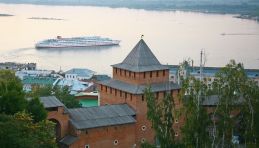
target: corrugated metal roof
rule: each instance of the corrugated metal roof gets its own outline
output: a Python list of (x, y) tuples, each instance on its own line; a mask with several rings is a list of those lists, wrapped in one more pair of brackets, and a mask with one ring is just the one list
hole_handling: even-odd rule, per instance
[(70, 135), (68, 135), (66, 136), (59, 141), (59, 142), (68, 146), (72, 144), (80, 138)]
[(91, 78), (94, 74), (95, 72), (91, 70), (88, 69), (74, 68), (73, 69), (66, 71), (65, 74), (76, 74), (81, 77), (86, 77)]
[(217, 105), (217, 104), (219, 100), (219, 99), (217, 95), (211, 95), (213, 96), (209, 96), (204, 99), (202, 103), (202, 105), (207, 106), (212, 106)]
[(110, 105), (95, 107), (84, 108), (68, 109), (68, 110), (70, 117), (70, 121), (75, 128), (78, 129), (84, 129), (100, 127), (107, 126), (124, 124), (135, 123), (136, 121), (132, 116), (136, 115), (135, 111), (126, 104), (119, 104), (115, 105)]
[(136, 72), (152, 71), (157, 70), (169, 69), (168, 67), (160, 64), (160, 63), (150, 49), (146, 44), (142, 38), (133, 49), (123, 61), (124, 62), (117, 64), (111, 66), (122, 69), (124, 69)]
[[(210, 95), (212, 96), (208, 96), (203, 100), (202, 105), (205, 106), (216, 106), (218, 104), (219, 100), (219, 96), (215, 95)], [(238, 97), (240, 98), (236, 98), (234, 101), (234, 104), (231, 105), (238, 105), (245, 101), (243, 97)]]
[(57, 107), (64, 106), (64, 104), (58, 100), (55, 96), (47, 96), (45, 97), (41, 97), (39, 98), (41, 102), (42, 102), (44, 107), (46, 108)]
[(48, 77), (37, 77), (25, 76), (23, 80), (22, 81), (23, 84), (28, 84), (43, 85), (53, 85), (53, 84), (57, 79), (58, 78)]
[[(215, 74), (219, 72), (223, 67), (203, 67), (203, 74), (206, 76), (215, 76)], [(246, 73), (248, 77), (253, 78), (258, 77), (259, 75), (259, 69), (245, 69), (245, 73)], [(192, 67), (190, 66), (189, 68), (191, 76), (192, 75), (199, 75), (200, 73), (200, 67), (196, 66)], [(176, 74), (179, 68), (179, 65), (168, 65), (169, 69), (170, 69), (170, 73), (172, 73)]]
[[(145, 89), (146, 88), (149, 86), (145, 85), (135, 85), (127, 83), (117, 80), (116, 80), (110, 79), (112, 80), (102, 81), (98, 83), (100, 84), (114, 88), (120, 90), (134, 94), (143, 94)], [(164, 82), (162, 83), (155, 83), (150, 85), (151, 89), (152, 92), (156, 92), (169, 90), (180, 89), (180, 86), (178, 84), (171, 82)]]

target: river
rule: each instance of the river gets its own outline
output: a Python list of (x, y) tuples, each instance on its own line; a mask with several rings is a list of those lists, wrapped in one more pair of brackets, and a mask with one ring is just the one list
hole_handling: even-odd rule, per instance
[[(189, 12), (173, 11), (151, 11), (121, 8), (96, 7), (80, 6), (47, 6), (35, 5), (13, 4), (0, 4), (0, 14), (11, 14), (15, 16), (7, 17), (0, 17), (0, 62), (10, 61), (26, 63), (29, 62), (36, 62), (39, 69), (48, 69), (59, 70), (60, 68), (65, 71), (71, 68), (88, 68), (103, 74), (111, 74), (112, 70), (110, 65), (121, 62), (140, 39), (141, 35), (144, 34), (144, 39), (153, 52), (162, 64), (178, 64), (184, 60), (189, 58), (193, 59), (195, 65), (199, 65), (199, 54), (201, 49), (204, 49), (206, 54), (206, 66), (224, 66), (231, 59), (244, 63), (245, 68), (259, 68), (259, 24), (255, 21), (236, 18), (231, 15), (209, 14)], [(121, 40), (120, 46), (82, 49), (49, 49), (39, 50), (34, 48), (35, 43), (44, 39), (54, 38), (58, 35), (64, 37), (70, 37), (96, 35)], [(51, 19), (27, 19), (32, 17), (41, 18), (53, 18)]]

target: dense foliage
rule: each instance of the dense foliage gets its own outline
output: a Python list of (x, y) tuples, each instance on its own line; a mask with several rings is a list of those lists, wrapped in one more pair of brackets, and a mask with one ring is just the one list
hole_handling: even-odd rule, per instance
[(32, 117), (35, 122), (38, 122), (46, 119), (47, 115), (47, 111), (45, 109), (43, 105), (40, 101), (38, 97), (36, 97), (34, 98), (30, 100), (29, 99), (28, 106), (28, 112), (31, 113)]
[(49, 121), (45, 120), (35, 123), (33, 121), (32, 117), (28, 114), (24, 112), (19, 112), (13, 115), (8, 115), (0, 114), (0, 143), (1, 147), (8, 148), (44, 148), (48, 147), (49, 148), (53, 148), (57, 147), (55, 142), (54, 127), (54, 123), (53, 123)]
[(225, 147), (233, 144), (232, 139), (234, 135), (235, 137), (237, 132), (240, 135), (237, 135), (245, 140), (242, 142), (246, 144), (255, 142), (255, 132), (259, 132), (254, 130), (255, 118), (255, 114), (256, 102), (258, 102), (259, 97), (258, 92), (259, 90), (257, 85), (251, 80), (247, 76), (245, 72), (242, 64), (238, 63), (238, 64), (232, 59), (229, 64), (228, 64), (223, 68), (216, 74), (216, 79), (213, 83), (213, 90), (219, 98), (219, 101), (216, 107), (215, 113), (220, 115), (220, 119), (214, 127), (215, 131), (212, 146), (213, 148), (217, 143)]
[(182, 128), (183, 139), (183, 143), (185, 146), (190, 148), (193, 147), (205, 148), (209, 146), (210, 142), (209, 135), (207, 127), (211, 124), (211, 122), (206, 111), (202, 106), (202, 102), (203, 102), (205, 97), (207, 88), (205, 84), (202, 82), (192, 77), (189, 77), (183, 81), (182, 88), (182, 90), (180, 96), (183, 100), (184, 106), (182, 113), (186, 120), (184, 125)]
[[(155, 99), (155, 98), (150, 88), (147, 88), (145, 91), (145, 96), (147, 103), (148, 110), (147, 112), (147, 116), (148, 120), (150, 120), (152, 124), (152, 127), (155, 131), (156, 137), (157, 139), (160, 143), (161, 148), (167, 148), (172, 146), (173, 144), (174, 146), (174, 134), (173, 127), (172, 127), (174, 119), (173, 116), (173, 99), (170, 94), (166, 94), (166, 95), (160, 103), (158, 99)], [(143, 145), (143, 147), (147, 146), (149, 145)]]
[(48, 148), (56, 147), (54, 131), (54, 123), (46, 120), (47, 113), (42, 104), (37, 97), (33, 97), (30, 99), (25, 99), (25, 95), (22, 89), (21, 81), (17, 78), (13, 72), (6, 70), (1, 70), (0, 73), (0, 147), (11, 148), (41, 148), (50, 147)]
[(68, 87), (61, 87), (55, 86), (57, 87), (52, 88), (52, 86), (44, 86), (46, 87), (41, 87), (34, 89), (32, 93), (27, 95), (30, 96), (38, 96), (36, 97), (49, 96), (53, 95), (55, 96), (68, 108), (74, 108), (81, 107), (81, 106), (79, 102), (74, 96), (70, 94)]
[(0, 71), (0, 113), (11, 114), (13, 114), (19, 111), (21, 111), (25, 109), (27, 104), (26, 104), (27, 102), (24, 97), (25, 94), (24, 93), (22, 89), (22, 85), (20, 80), (17, 78), (13, 72), (7, 70), (4, 70)]
[[(259, 88), (257, 84), (246, 75), (243, 65), (232, 60), (215, 75), (215, 79), (213, 83), (209, 88), (205, 81), (205, 80), (200, 81), (192, 77), (187, 77), (181, 82), (182, 88), (180, 95), (183, 105), (180, 115), (186, 119), (182, 128), (182, 140), (180, 141), (184, 147), (192, 148), (221, 147), (234, 147), (235, 144), (241, 144), (247, 147), (258, 147), (259, 141)], [(162, 104), (155, 101), (154, 97), (149, 88), (145, 92), (147, 101), (148, 113), (148, 119), (152, 122), (152, 126), (159, 140), (162, 147), (175, 147), (175, 144), (173, 136), (173, 129), (165, 131), (162, 129), (167, 129), (170, 125), (162, 123), (168, 123), (172, 124), (172, 111), (173, 107), (168, 107), (173, 104), (173, 99), (163, 99)], [(204, 100), (210, 98), (212, 94), (217, 100), (212, 106), (203, 106), (202, 104)], [(152, 147), (148, 144), (143, 144), (143, 147)], [(171, 134), (166, 133), (171, 131)]]

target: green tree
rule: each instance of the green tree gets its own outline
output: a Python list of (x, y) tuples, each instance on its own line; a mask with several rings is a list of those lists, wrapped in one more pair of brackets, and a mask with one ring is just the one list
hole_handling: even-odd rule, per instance
[(27, 102), (24, 97), (24, 94), (22, 84), (20, 80), (15, 76), (14, 72), (7, 70), (0, 70), (0, 113), (11, 114), (13, 114), (19, 111), (21, 111), (25, 109), (27, 104), (26, 104)]
[(52, 95), (53, 91), (52, 86), (50, 85), (46, 85), (48, 86), (38, 87), (33, 90), (28, 94), (26, 94), (30, 97), (37, 97), (44, 96), (48, 96)]
[(62, 88), (58, 87), (54, 89), (54, 95), (68, 108), (74, 108), (81, 107), (81, 105), (77, 99), (76, 100), (74, 96), (70, 94), (68, 87), (64, 87)]
[(182, 130), (183, 138), (183, 142), (186, 148), (187, 147), (205, 148), (210, 145), (210, 141), (209, 134), (207, 129), (211, 123), (205, 108), (203, 108), (202, 103), (206, 95), (206, 89), (207, 89), (206, 85), (202, 82), (198, 80), (193, 77), (188, 77), (183, 81), (182, 85), (182, 89), (180, 95), (184, 103), (184, 110), (183, 108), (181, 115), (182, 113), (185, 117), (185, 121), (184, 125), (181, 130)]
[(35, 123), (32, 122), (33, 120), (30, 115), (24, 112), (19, 112), (14, 115), (8, 115), (0, 114), (0, 143), (1, 147), (10, 148), (43, 148), (47, 147), (50, 148), (55, 148), (57, 147), (55, 142), (54, 127), (54, 123), (45, 120)]
[(31, 112), (32, 117), (35, 122), (38, 122), (46, 119), (47, 115), (47, 111), (45, 109), (43, 105), (40, 101), (38, 97), (36, 97), (34, 98), (30, 100), (29, 100), (27, 109), (30, 114)]
[(174, 102), (173, 104), (173, 99), (169, 93), (167, 93), (165, 97), (159, 102), (159, 100), (155, 99), (154, 95), (151, 91), (151, 88), (147, 88), (145, 91), (145, 96), (147, 103), (147, 109), (148, 107), (147, 116), (148, 120), (150, 120), (152, 124), (152, 128), (154, 129), (156, 137), (160, 143), (161, 148), (167, 148), (171, 147), (175, 144), (174, 139), (173, 121), (174, 121), (173, 114), (173, 108)]
[(74, 108), (81, 107), (81, 105), (77, 99), (72, 95), (70, 94), (69, 89), (68, 87), (59, 87), (57, 86), (53, 88), (50, 86), (46, 86), (44, 87), (40, 87), (34, 90), (33, 91), (29, 96), (37, 97), (48, 96), (54, 95), (55, 96), (67, 107), (70, 108)]
[[(258, 147), (259, 143), (259, 103), (258, 99), (255, 103), (255, 107), (253, 108), (255, 108), (254, 121), (254, 125), (255, 139), (256, 146)], [(258, 91), (259, 93), (259, 88)]]
[[(223, 68), (216, 74), (216, 78), (213, 84), (213, 90), (218, 97), (219, 101), (216, 108), (215, 113), (220, 115), (220, 119), (217, 124), (218, 127), (214, 126), (214, 129), (216, 129), (212, 145), (212, 147), (215, 147), (216, 143), (221, 145), (222, 147), (231, 146), (233, 142), (231, 142), (233, 134), (237, 131), (242, 134), (245, 139), (245, 144), (247, 144), (254, 140), (256, 134), (254, 130), (255, 120), (255, 105), (259, 98), (258, 93), (258, 88), (247, 76), (244, 69), (243, 65), (239, 63), (238, 64), (232, 59), (229, 64), (228, 64)], [(239, 111), (240, 115), (237, 119), (233, 113)], [(236, 127), (238, 123), (239, 127)]]

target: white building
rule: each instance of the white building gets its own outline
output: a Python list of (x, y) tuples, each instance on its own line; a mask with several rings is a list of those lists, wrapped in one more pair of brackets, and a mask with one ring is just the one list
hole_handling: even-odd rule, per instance
[(66, 72), (65, 73), (65, 77), (66, 79), (75, 80), (87, 80), (91, 78), (95, 73), (94, 71), (87, 69), (74, 68)]
[(78, 94), (76, 93), (81, 92), (85, 90), (92, 85), (93, 85), (93, 83), (85, 82), (77, 80), (72, 79), (68, 79), (64, 78), (63, 79), (59, 79), (58, 84), (57, 82), (57, 86), (63, 87), (67, 87), (65, 86), (69, 87), (70, 93), (71, 95)]
[(22, 80), (24, 80), (22, 79), (27, 76), (36, 77), (40, 77), (38, 76), (42, 77), (46, 77), (49, 76), (54, 72), (50, 70), (22, 70), (20, 71), (16, 71), (15, 76), (16, 76)]

